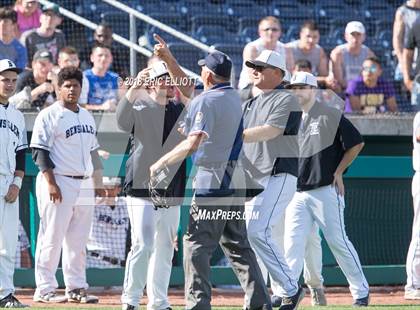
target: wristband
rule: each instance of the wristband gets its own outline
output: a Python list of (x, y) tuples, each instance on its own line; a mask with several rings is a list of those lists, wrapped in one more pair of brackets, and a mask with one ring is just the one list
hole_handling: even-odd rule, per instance
[(21, 188), (23, 179), (21, 178), (23, 177), (18, 176), (14, 176), (14, 178), (12, 184), (16, 185), (20, 190)]

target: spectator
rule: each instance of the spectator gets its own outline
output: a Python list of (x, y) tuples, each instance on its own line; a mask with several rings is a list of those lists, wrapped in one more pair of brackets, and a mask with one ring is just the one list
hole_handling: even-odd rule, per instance
[(380, 61), (375, 57), (368, 57), (363, 63), (361, 76), (349, 81), (346, 92), (346, 105), (345, 112), (353, 112), (372, 113), (389, 111), (393, 112), (397, 112), (397, 106), (393, 84), (389, 81), (384, 80), (381, 76), (382, 74), (382, 69)]
[(40, 25), (40, 21), (41, 11), (39, 7), (39, 2), (36, 0), (17, 0), (14, 9), (17, 13), (17, 17), (18, 35), (19, 36), (25, 31), (38, 28)]
[[(263, 50), (273, 50), (286, 58), (287, 69), (292, 71), (294, 63), (293, 55), (290, 49), (284, 44), (279, 41), (281, 34), (281, 26), (279, 21), (276, 17), (268, 16), (262, 19), (259, 23), (258, 29), (259, 37), (258, 39), (249, 43), (244, 47), (243, 54), (243, 65), (238, 85), (239, 89), (243, 89), (253, 83), (252, 70), (245, 66), (245, 62), (253, 60), (258, 57)], [(255, 91), (253, 95), (257, 95)]]
[(294, 66), (293, 73), (294, 74), (297, 72), (304, 71), (302, 72), (312, 73), (312, 66), (310, 61), (305, 59), (300, 59), (296, 61)]
[(101, 44), (96, 44), (92, 49), (90, 60), (93, 64), (93, 68), (83, 71), (88, 81), (88, 86), (87, 97), (81, 98), (81, 102), (87, 102), (86, 108), (89, 110), (115, 111), (118, 98), (118, 83), (119, 75), (109, 70), (113, 59), (111, 51), (109, 47)]
[(16, 26), (17, 18), (17, 14), (12, 8), (8, 7), (0, 7), (0, 59), (9, 59), (13, 61), (19, 69), (25, 69), (27, 62), (27, 52), (24, 46), (15, 38), (15, 34), (14, 30)]
[(29, 30), (23, 33), (21, 37), (21, 41), (26, 47), (28, 51), (28, 56), (29, 62), (31, 62), (36, 51), (43, 49), (47, 49), (51, 53), (54, 65), (56, 64), (59, 50), (65, 46), (66, 42), (64, 34), (59, 30), (55, 28), (62, 23), (62, 18), (60, 14), (58, 5), (53, 4), (43, 6), (40, 21), (40, 27), (35, 29)]
[(103, 184), (105, 188), (106, 196), (105, 201), (98, 203), (95, 207), (93, 220), (87, 247), (87, 267), (102, 268), (116, 268), (125, 267), (126, 250), (129, 225), (127, 206), (124, 197), (118, 197), (121, 190), (121, 182), (120, 178), (103, 177)]
[(10, 100), (18, 109), (36, 108), (41, 109), (54, 102), (55, 100), (55, 96), (54, 87), (51, 80), (51, 73), (53, 66), (51, 53), (47, 50), (38, 50), (33, 57), (32, 66), (33, 70), (28, 70), (20, 74), (18, 77), (16, 89), (16, 93)]
[(419, 74), (420, 70), (420, 57), (417, 57), (416, 62), (415, 69), (413, 72), (412, 69), (414, 58), (414, 51), (415, 49), (419, 50), (420, 46), (420, 23), (417, 23), (410, 29), (407, 35), (407, 39), (404, 44), (403, 55), (402, 70), (404, 83), (408, 90), (412, 91), (413, 85), (413, 78)]
[(328, 58), (323, 48), (318, 44), (320, 39), (320, 33), (318, 27), (314, 21), (310, 20), (305, 22), (301, 25), (300, 34), (300, 39), (291, 42), (285, 45), (292, 50), (293, 58), (296, 60), (308, 60), (311, 64), (312, 72), (308, 72), (316, 76), (318, 82), (332, 88), (336, 87), (336, 81), (330, 76), (328, 76)]
[(20, 220), (19, 221), (18, 241), (18, 245), (16, 249), (15, 268), (31, 268), (32, 266), (31, 257), (29, 252), (30, 244), (28, 237), (24, 228)]
[[(123, 78), (129, 77), (129, 50), (124, 46), (120, 45), (116, 45), (113, 41), (112, 35), (113, 35), (112, 27), (107, 24), (103, 23), (99, 24), (94, 33), (94, 45), (99, 43), (107, 46), (111, 48), (112, 55), (118, 55), (113, 61), (111, 69)], [(83, 63), (82, 64), (82, 68), (86, 68), (90, 67), (90, 50), (82, 52)]]
[[(78, 55), (77, 51), (74, 47), (70, 46), (66, 46), (59, 51), (58, 58), (58, 65), (53, 68), (54, 75), (53, 82), (55, 89), (58, 89), (57, 85), (57, 76), (59, 71), (64, 68), (72, 66), (79, 67), (80, 63), (79, 55)], [(89, 82), (85, 76), (83, 76), (82, 89), (80, 98), (87, 98), (88, 84)], [(86, 104), (86, 102), (82, 102), (79, 98), (79, 104)]]
[(334, 77), (338, 82), (341, 89), (345, 90), (347, 86), (347, 82), (357, 77), (361, 71), (363, 62), (366, 58), (375, 56), (373, 52), (368, 47), (362, 44), (366, 38), (364, 25), (358, 21), (352, 21), (347, 24), (345, 30), (345, 40), (348, 42), (334, 48), (331, 53), (332, 70)]
[(395, 54), (397, 56), (398, 64), (396, 68), (395, 77), (396, 80), (403, 80), (402, 72), (403, 56), (403, 52), (404, 42), (406, 42), (409, 31), (413, 26), (416, 23), (420, 20), (420, 0), (409, 0), (397, 9), (395, 16), (393, 28), (393, 37), (392, 41)]

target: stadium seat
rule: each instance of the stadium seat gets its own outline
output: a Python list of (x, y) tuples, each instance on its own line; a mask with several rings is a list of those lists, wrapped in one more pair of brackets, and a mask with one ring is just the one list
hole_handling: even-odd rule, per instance
[(266, 9), (263, 7), (256, 5), (254, 1), (250, 0), (230, 0), (226, 5), (226, 13), (230, 16), (240, 17), (245, 16), (262, 16), (266, 15)]
[(172, 35), (171, 35), (165, 31), (161, 30), (160, 28), (154, 27), (150, 27), (145, 33), (143, 39), (146, 39), (142, 42), (143, 44), (142, 45), (152, 48), (156, 43), (153, 37), (154, 32), (163, 38), (164, 38), (166, 42), (171, 43), (179, 43), (183, 42), (183, 41)]
[(188, 44), (184, 43), (169, 43), (168, 46), (180, 65), (185, 67), (190, 70), (194, 72), (200, 72), (200, 69), (197, 63), (199, 59), (203, 58), (205, 53), (201, 50)]
[(126, 38), (128, 38), (130, 34), (129, 23), (130, 25), (129, 16), (127, 13), (119, 11), (115, 11), (117, 12), (106, 12), (101, 14), (101, 21), (108, 24), (112, 27), (114, 33), (118, 34)]
[(257, 32), (258, 26), (258, 24), (262, 17), (252, 17), (246, 16), (248, 17), (242, 17), (238, 19), (239, 27), (239, 32), (243, 32), (245, 28), (253, 28), (255, 32)]
[(192, 33), (196, 32), (200, 26), (209, 25), (218, 25), (222, 26), (228, 31), (235, 33), (237, 33), (238, 29), (238, 23), (236, 19), (233, 19), (227, 16), (214, 16), (202, 14), (198, 15), (196, 15), (191, 18), (191, 29)]
[(213, 15), (222, 14), (223, 12), (223, 7), (222, 5), (212, 4), (206, 1), (198, 0), (185, 0), (177, 3), (177, 12), (187, 17), (191, 17), (192, 16), (201, 14), (204, 12), (209, 15)]
[(178, 30), (185, 32), (189, 32), (190, 25), (189, 24), (188, 19), (176, 13), (151, 13), (150, 16), (151, 17), (157, 20)]
[(300, 25), (298, 24), (290, 24), (292, 25), (288, 25), (288, 27), (284, 27), (283, 30), (284, 33), (282, 37), (282, 41), (285, 42), (290, 42), (299, 39), (300, 27)]
[(255, 26), (253, 27), (248, 27), (243, 29), (240, 33), (238, 37), (239, 41), (237, 42), (240, 43), (245, 44), (250, 42), (258, 38), (258, 35), (256, 27)]
[(208, 25), (203, 25), (205, 26), (200, 26), (197, 30), (193, 35), (193, 36), (205, 44), (212, 45), (216, 43), (226, 43), (237, 42), (239, 36), (233, 33), (227, 32), (223, 26), (213, 25), (212, 26)]

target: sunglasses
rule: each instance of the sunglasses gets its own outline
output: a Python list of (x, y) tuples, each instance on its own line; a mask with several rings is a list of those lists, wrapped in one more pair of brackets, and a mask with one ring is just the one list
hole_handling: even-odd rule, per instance
[(281, 30), (279, 28), (275, 28), (269, 27), (262, 30), (265, 32), (267, 32), (271, 30), (273, 32), (278, 32)]
[(365, 72), (374, 73), (376, 73), (378, 69), (377, 66), (373, 66), (367, 67), (368, 66), (364, 67), (361, 69)]

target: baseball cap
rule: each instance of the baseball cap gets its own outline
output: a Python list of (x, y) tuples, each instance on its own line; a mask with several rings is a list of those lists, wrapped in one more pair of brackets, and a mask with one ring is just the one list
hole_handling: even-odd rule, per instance
[(215, 74), (222, 77), (226, 78), (230, 78), (231, 74), (232, 66), (232, 62), (230, 58), (225, 54), (219, 51), (215, 51), (210, 53), (203, 59), (201, 59), (197, 62), (199, 66), (205, 66)]
[(104, 176), (103, 179), (103, 185), (106, 186), (114, 186), (121, 185), (121, 178), (117, 177), (108, 177)]
[(53, 58), (51, 52), (46, 49), (41, 49), (36, 52), (35, 53), (33, 57), (33, 61), (42, 60), (50, 60), (48, 61), (53, 62)]
[(309, 86), (318, 87), (317, 81), (316, 77), (312, 74), (307, 72), (299, 71), (294, 74), (291, 79), (290, 84), (285, 87), (287, 88), (291, 88), (294, 86)]
[(166, 63), (162, 61), (158, 61), (158, 62), (153, 63), (150, 68), (149, 74), (149, 78), (152, 79), (154, 79), (162, 76), (166, 74), (169, 74)]
[(7, 59), (4, 59), (0, 60), (0, 73), (6, 71), (13, 71), (17, 73), (20, 73), (22, 70), (16, 67), (16, 65), (11, 60)]
[(286, 66), (285, 57), (283, 57), (278, 53), (274, 51), (270, 50), (263, 50), (259, 56), (254, 60), (246, 61), (245, 64), (246, 66), (251, 68), (260, 67), (273, 67), (281, 69), (285, 74), (288, 72)]
[(359, 21), (352, 21), (347, 24), (345, 29), (345, 33), (349, 33), (350, 34), (354, 32), (357, 32), (363, 34), (366, 32), (365, 29), (364, 25)]
[(52, 11), (55, 14), (60, 17), (61, 17), (60, 11), (59, 10), (59, 6), (57, 4), (53, 3), (50, 3), (43, 6), (42, 7), (42, 12)]

